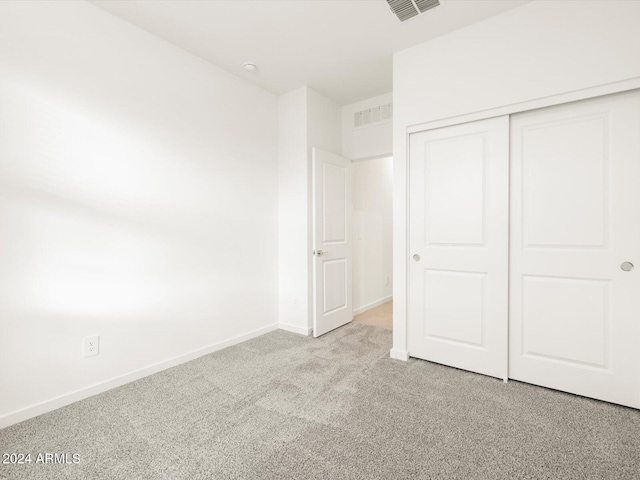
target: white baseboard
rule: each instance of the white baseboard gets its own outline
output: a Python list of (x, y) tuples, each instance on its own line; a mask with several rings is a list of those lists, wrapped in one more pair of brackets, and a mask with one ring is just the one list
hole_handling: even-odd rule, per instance
[(277, 328), (287, 331), (299, 334), (306, 336), (311, 336), (312, 334), (312, 328), (298, 326), (284, 323), (279, 323)]
[(383, 304), (393, 300), (393, 295), (389, 295), (391, 296), (386, 297), (374, 302), (364, 306), (357, 308), (353, 310), (353, 315), (357, 315), (365, 312)]
[(278, 323), (267, 326), (190, 352), (167, 359), (139, 369), (81, 389), (76, 390), (28, 407), (0, 416), (0, 429), (4, 428), (73, 403), (142, 378), (161, 371), (184, 363), (214, 352), (243, 342), (278, 329)]
[(390, 351), (390, 357), (393, 359), (401, 360), (406, 362), (409, 358), (409, 352), (405, 351), (403, 351), (392, 348)]

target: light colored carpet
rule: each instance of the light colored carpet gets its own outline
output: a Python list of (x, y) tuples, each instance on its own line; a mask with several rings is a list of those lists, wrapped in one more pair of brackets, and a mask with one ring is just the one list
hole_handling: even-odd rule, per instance
[(498, 380), (418, 360), (404, 362), (388, 359), (391, 331), (361, 324), (351, 324), (315, 340), (279, 330), (0, 431), (1, 452), (29, 452), (80, 453), (81, 463), (74, 465), (1, 466), (0, 477), (13, 480), (24, 479), (298, 479), (640, 479), (640, 411), (514, 382), (505, 385)]

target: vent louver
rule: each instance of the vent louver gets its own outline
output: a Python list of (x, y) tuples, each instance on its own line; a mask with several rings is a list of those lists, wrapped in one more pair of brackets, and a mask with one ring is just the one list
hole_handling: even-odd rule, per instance
[(402, 23), (405, 21), (440, 5), (439, 0), (386, 0), (390, 8)]
[(353, 125), (356, 128), (384, 122), (392, 119), (393, 113), (393, 104), (385, 104), (360, 111), (354, 112)]
[(419, 13), (412, 1), (413, 0), (386, 0), (391, 9), (402, 22), (407, 20), (415, 16)]
[(423, 13), (426, 11), (436, 7), (440, 5), (440, 4), (439, 0), (414, 0), (416, 5), (421, 13)]

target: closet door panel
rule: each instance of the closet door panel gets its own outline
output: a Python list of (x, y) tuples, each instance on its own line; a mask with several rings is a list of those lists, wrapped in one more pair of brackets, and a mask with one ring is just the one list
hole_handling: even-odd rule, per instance
[(626, 260), (640, 267), (640, 93), (632, 92), (558, 106), (511, 116), (511, 161), (510, 354), (509, 376), (514, 379), (638, 408), (640, 400), (640, 269), (625, 272), (621, 267)]
[(508, 116), (492, 119), (412, 134), (410, 141), (410, 281), (409, 351), (412, 356), (505, 379), (507, 374), (508, 228)]

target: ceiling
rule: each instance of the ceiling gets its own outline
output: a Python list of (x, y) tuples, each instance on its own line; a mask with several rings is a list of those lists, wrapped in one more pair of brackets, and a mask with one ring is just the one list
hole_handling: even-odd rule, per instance
[[(341, 105), (347, 104), (392, 91), (392, 53), (523, 5), (528, 0), (441, 0), (441, 6), (401, 23), (390, 10), (385, 0), (90, 0), (93, 4), (178, 46), (232, 73), (242, 77), (276, 94), (282, 94), (307, 84)], [(258, 72), (253, 75), (245, 73), (242, 66), (248, 60), (258, 65)]]

